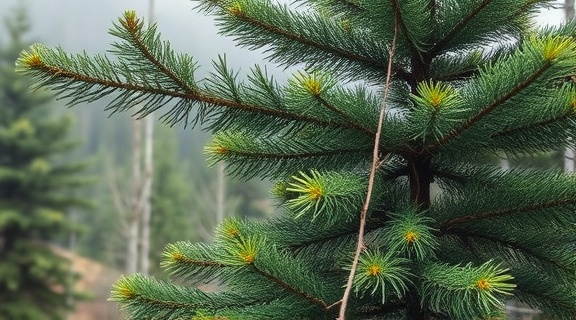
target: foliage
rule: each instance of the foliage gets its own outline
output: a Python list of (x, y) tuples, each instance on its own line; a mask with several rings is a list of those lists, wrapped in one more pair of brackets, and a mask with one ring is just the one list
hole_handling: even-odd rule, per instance
[(52, 99), (46, 93), (29, 93), (30, 80), (26, 78), (17, 76), (13, 69), (13, 62), (22, 48), (28, 45), (23, 38), (29, 27), (25, 10), (20, 6), (6, 22), (8, 37), (0, 41), (0, 272), (0, 319), (63, 319), (65, 310), (71, 307), (71, 300), (77, 295), (72, 289), (76, 276), (70, 269), (68, 261), (56, 254), (49, 245), (49, 241), (75, 231), (76, 227), (67, 218), (68, 210), (75, 207), (82, 208), (88, 205), (87, 201), (74, 195), (74, 191), (89, 181), (79, 175), (87, 163), (62, 163), (58, 156), (65, 154), (76, 145), (67, 139), (72, 120), (68, 117), (60, 118), (51, 117), (46, 104)]
[[(107, 106), (112, 112), (134, 109), (141, 116), (162, 108), (166, 123), (204, 124), (216, 134), (205, 150), (211, 162), (225, 161), (232, 176), (275, 178), (274, 193), (284, 210), (280, 216), (266, 222), (232, 219), (222, 222), (212, 245), (176, 242), (165, 249), (163, 268), (193, 284), (220, 281), (222, 289), (212, 293), (136, 275), (118, 280), (111, 295), (134, 319), (149, 317), (168, 319), (331, 319), (336, 315), (357, 237), (358, 215), (363, 205), (380, 109), (386, 108), (373, 200), (369, 205), (364, 248), (353, 283), (357, 294), (350, 301), (346, 317), (356, 319), (485, 319), (502, 317), (505, 299), (521, 301), (557, 319), (572, 319), (576, 313), (576, 253), (575, 240), (576, 177), (537, 168), (518, 168), (506, 171), (478, 160), (498, 154), (514, 157), (556, 150), (575, 139), (576, 88), (572, 80), (576, 63), (576, 22), (554, 28), (534, 29), (529, 22), (538, 9), (550, 1), (518, 0), (356, 1), (310, 0), (295, 7), (261, 0), (198, 1), (200, 10), (216, 15), (223, 34), (236, 37), (241, 45), (266, 49), (270, 59), (284, 66), (306, 65), (285, 84), (279, 84), (261, 67), (254, 67), (243, 82), (222, 56), (213, 62), (213, 73), (204, 80), (195, 79), (196, 64), (190, 55), (174, 53), (153, 27), (147, 27), (135, 13), (128, 10), (110, 32), (119, 39), (110, 52), (117, 57), (66, 54), (63, 49), (36, 45), (21, 54), (16, 66), (21, 73), (36, 76), (38, 86), (54, 89), (73, 104), (95, 101), (110, 94), (115, 97)], [(381, 101), (389, 58), (393, 70), (389, 101)], [(431, 197), (432, 183), (442, 189), (437, 197)]]

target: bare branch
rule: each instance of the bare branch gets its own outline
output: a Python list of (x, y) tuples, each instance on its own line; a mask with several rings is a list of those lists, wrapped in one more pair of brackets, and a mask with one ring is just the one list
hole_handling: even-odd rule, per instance
[(379, 156), (380, 152), (379, 148), (380, 144), (380, 138), (384, 119), (386, 112), (386, 106), (390, 85), (392, 70), (393, 58), (396, 47), (396, 40), (398, 29), (398, 14), (396, 11), (395, 18), (395, 23), (394, 36), (392, 40), (389, 57), (387, 75), (384, 90), (384, 94), (380, 111), (377, 131), (375, 135), (375, 140), (373, 152), (373, 158), (370, 173), (366, 198), (362, 209), (356, 250), (343, 297), (341, 301), (340, 310), (338, 320), (345, 320), (345, 316), (348, 300), (351, 292), (360, 254), (364, 249), (364, 233), (368, 209), (370, 204), (376, 171), (381, 164), (385, 160), (387, 156), (382, 159)]

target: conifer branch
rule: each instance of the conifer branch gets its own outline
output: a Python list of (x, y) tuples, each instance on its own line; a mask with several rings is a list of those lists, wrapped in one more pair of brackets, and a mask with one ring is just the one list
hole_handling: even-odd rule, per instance
[[(484, 9), (494, 1), (492, 0), (482, 0), (474, 10), (470, 11), (470, 13), (456, 24), (452, 29), (429, 50), (430, 55), (434, 56), (435, 55), (442, 51), (444, 46), (445, 46), (465, 28), (471, 20), (475, 17)], [(525, 5), (518, 7), (518, 10), (510, 13), (509, 17), (513, 19), (518, 13), (524, 12), (530, 7), (540, 2), (544, 2), (541, 0), (533, 0), (525, 3)]]
[[(326, 45), (313, 40), (280, 28), (241, 13), (242, 14), (236, 15), (237, 18), (268, 32), (278, 35), (310, 47), (316, 48), (333, 55), (337, 56), (369, 66), (375, 67), (378, 69), (382, 69), (386, 68), (386, 65), (379, 61), (371, 59), (367, 57), (332, 46)], [(401, 68), (393, 66), (393, 73), (400, 79), (407, 81), (411, 80), (411, 75)]]
[[(403, 18), (402, 17), (400, 9), (398, 2), (398, 0), (391, 0), (392, 5), (394, 10), (395, 17), (398, 21), (398, 25), (401, 27), (402, 31), (405, 35), (410, 47), (410, 49), (413, 53), (419, 57), (423, 57), (422, 56), (418, 47), (411, 38), (406, 25)], [(395, 25), (395, 29), (399, 26)]]
[[(343, 123), (320, 119), (288, 111), (276, 109), (272, 109), (227, 99), (207, 95), (187, 86), (182, 87), (183, 91), (172, 90), (163, 88), (153, 87), (132, 83), (124, 82), (119, 79), (113, 80), (90, 76), (85, 74), (68, 70), (42, 62), (35, 65), (27, 65), (28, 72), (33, 71), (40, 72), (42, 76), (47, 77), (46, 82), (57, 82), (72, 81), (78, 83), (83, 83), (93, 86), (122, 90), (124, 95), (129, 92), (153, 95), (163, 97), (168, 97), (194, 101), (210, 105), (245, 111), (257, 114), (261, 114), (291, 121), (310, 123), (324, 127), (347, 128), (354, 128), (354, 126)], [(148, 113), (157, 110), (163, 105), (159, 104), (152, 110), (147, 110)]]
[(465, 17), (456, 24), (447, 34), (432, 47), (429, 51), (432, 56), (436, 54), (443, 49), (443, 47), (447, 44), (454, 38), (456, 34), (460, 33), (469, 22), (483, 9), (493, 0), (482, 0), (482, 2), (473, 10)]
[(460, 70), (460, 71), (447, 74), (440, 76), (442, 77), (438, 77), (439, 82), (440, 81), (447, 81), (462, 80), (471, 78), (476, 75), (477, 75), (480, 69), (479, 67), (475, 67), (474, 69)]
[(354, 149), (344, 149), (324, 151), (317, 152), (299, 153), (271, 153), (257, 152), (243, 151), (231, 149), (224, 149), (220, 152), (223, 154), (242, 157), (246, 158), (265, 159), (296, 159), (307, 158), (322, 157), (335, 156), (347, 153), (352, 153), (365, 152), (369, 149), (356, 148)]
[[(346, 7), (354, 11), (365, 12), (366, 8), (361, 5), (358, 1), (352, 0), (334, 0), (329, 3), (329, 5), (334, 6), (340, 8), (339, 6)], [(324, 5), (323, 1), (320, 1), (316, 0), (315, 2), (319, 3), (320, 5)], [(341, 10), (346, 12), (348, 12), (345, 10)]]
[(133, 43), (144, 56), (147, 60), (151, 62), (159, 71), (163, 73), (171, 79), (181, 88), (188, 93), (194, 93), (196, 90), (187, 85), (185, 82), (172, 72), (163, 64), (152, 54), (147, 46), (142, 40), (142, 25), (138, 23), (140, 21), (133, 15), (125, 15), (125, 20), (121, 20), (122, 24), (128, 32), (131, 37)]
[(515, 289), (518, 291), (521, 291), (533, 296), (546, 299), (552, 301), (554, 304), (566, 309), (570, 313), (570, 317), (558, 317), (565, 319), (574, 319), (576, 316), (576, 305), (561, 299), (553, 295), (548, 292), (543, 292), (531, 290), (527, 290), (529, 289), (519, 286)]
[(376, 134), (373, 130), (366, 127), (359, 123), (354, 119), (348, 115), (343, 112), (339, 109), (332, 105), (324, 99), (318, 94), (313, 95), (323, 106), (332, 111), (336, 113), (352, 127), (360, 131), (362, 131), (366, 133), (366, 134), (370, 136), (374, 136)]
[(384, 87), (384, 93), (382, 101), (377, 130), (375, 135), (375, 139), (373, 152), (373, 156), (368, 183), (366, 199), (363, 206), (360, 217), (357, 245), (348, 279), (342, 299), (338, 320), (345, 320), (345, 316), (347, 307), (347, 303), (351, 292), (356, 271), (360, 255), (365, 248), (364, 239), (364, 235), (368, 209), (370, 204), (372, 192), (374, 185), (375, 175), (379, 166), (383, 161), (380, 157), (380, 139), (383, 123), (386, 113), (387, 100), (390, 88), (390, 84), (393, 70), (392, 71), (393, 58), (396, 47), (396, 42), (398, 30), (399, 20), (398, 12), (395, 13), (394, 32), (390, 49), (388, 64), (387, 75)]
[(535, 210), (547, 209), (571, 205), (576, 205), (576, 199), (568, 198), (569, 199), (558, 200), (545, 203), (540, 203), (509, 209), (489, 211), (487, 212), (480, 212), (456, 218), (443, 222), (439, 224), (439, 228), (443, 233), (448, 229), (452, 228), (456, 225), (465, 223), (476, 220), (488, 219), (520, 214)]
[(293, 286), (285, 282), (281, 279), (259, 268), (256, 265), (252, 264), (251, 265), (256, 272), (257, 273), (286, 290), (304, 298), (305, 299), (313, 303), (322, 307), (323, 309), (328, 310), (331, 306), (324, 302), (323, 300), (313, 296), (300, 289)]
[(523, 82), (518, 85), (504, 95), (497, 99), (477, 114), (438, 141), (423, 148), (421, 152), (423, 154), (428, 153), (432, 153), (441, 147), (447, 144), (448, 142), (457, 137), (481, 120), (499, 106), (503, 104), (525, 89), (540, 77), (540, 76), (553, 65), (548, 61), (538, 69)]
[(345, 5), (350, 7), (356, 10), (361, 11), (365, 11), (366, 9), (360, 4), (355, 1), (351, 0), (338, 0), (341, 2)]
[(432, 170), (432, 173), (435, 177), (448, 179), (454, 181), (455, 181), (461, 184), (464, 184), (467, 180), (465, 176), (457, 174), (452, 172), (436, 170)]
[(299, 43), (325, 51), (335, 55), (343, 57), (347, 59), (357, 61), (363, 64), (371, 65), (375, 65), (380, 68), (385, 67), (380, 62), (372, 60), (360, 55), (337, 48), (322, 44), (310, 39), (280, 28), (245, 15), (239, 15), (238, 18), (243, 20), (264, 30), (284, 37)]
[[(552, 259), (533, 250), (528, 247), (521, 245), (517, 242), (502, 239), (484, 234), (475, 233), (468, 230), (465, 231), (457, 229), (450, 229), (445, 233), (460, 236), (464, 236), (468, 238), (475, 238), (487, 240), (491, 242), (498, 243), (505, 247), (527, 254), (534, 257), (539, 260), (547, 262), (560, 268), (571, 273), (572, 269), (568, 266), (564, 265), (555, 260)], [(473, 247), (470, 247), (469, 250), (473, 250)]]
[(430, 0), (429, 2), (429, 6), (431, 13), (432, 20), (434, 21), (436, 17), (435, 17), (437, 13), (437, 4), (436, 0)]
[[(291, 245), (289, 247), (292, 251), (296, 250), (317, 244), (337, 239), (341, 239), (345, 237), (352, 236), (357, 234), (358, 230), (354, 230), (350, 229), (352, 230), (348, 230), (341, 232), (337, 233), (333, 233), (329, 236), (325, 236), (321, 238), (313, 240), (306, 241)], [(365, 227), (365, 232), (369, 232), (380, 228), (384, 225), (382, 219), (370, 219), (370, 221), (367, 221), (367, 227)]]
[(205, 261), (189, 258), (183, 255), (177, 255), (179, 256), (173, 258), (173, 260), (179, 264), (186, 265), (190, 265), (206, 267), (229, 267), (228, 265), (214, 261), (203, 260)]
[(523, 130), (535, 129), (542, 128), (542, 129), (549, 125), (553, 124), (557, 122), (565, 120), (569, 118), (575, 114), (571, 111), (568, 111), (563, 114), (544, 121), (534, 123), (527, 126), (518, 127), (499, 132), (493, 135), (492, 138), (497, 138), (499, 137), (517, 133)]
[(158, 306), (169, 309), (195, 309), (199, 306), (193, 303), (181, 302), (176, 302), (173, 300), (155, 299), (155, 298), (136, 293), (131, 299), (135, 299), (144, 301), (144, 303), (158, 307)]
[[(180, 315), (196, 315), (199, 309), (205, 310), (218, 311), (224, 308), (233, 308), (244, 307), (248, 305), (262, 303), (263, 301), (244, 296), (240, 300), (238, 296), (227, 295), (226, 293), (220, 294), (207, 294), (196, 288), (188, 289), (176, 286), (170, 283), (161, 283), (149, 278), (143, 278), (139, 273), (126, 278), (120, 279), (113, 287), (110, 300), (123, 304), (123, 309), (137, 309), (139, 304), (146, 304), (148, 308), (155, 310), (156, 315), (169, 313), (171, 316)], [(144, 286), (154, 284), (159, 286), (156, 290), (150, 291)], [(248, 299), (252, 300), (247, 302)]]
[(383, 305), (367, 305), (360, 307), (358, 311), (362, 316), (367, 317), (373, 316), (377, 317), (383, 313), (390, 313), (397, 312), (407, 307), (406, 303), (391, 302)]

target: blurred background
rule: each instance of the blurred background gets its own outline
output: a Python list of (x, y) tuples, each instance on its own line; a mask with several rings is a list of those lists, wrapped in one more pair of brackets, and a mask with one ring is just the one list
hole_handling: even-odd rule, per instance
[[(123, 274), (140, 272), (166, 279), (159, 266), (163, 249), (168, 243), (180, 240), (210, 241), (213, 228), (225, 217), (230, 215), (263, 218), (272, 214), (273, 205), (268, 196), (269, 182), (256, 180), (245, 182), (225, 177), (222, 164), (208, 168), (202, 149), (211, 136), (197, 128), (168, 127), (156, 120), (135, 120), (128, 114), (111, 115), (105, 110), (106, 102), (67, 108), (63, 101), (55, 100), (49, 93), (29, 90), (30, 81), (14, 74), (14, 63), (20, 51), (37, 42), (60, 47), (71, 53), (104, 54), (114, 39), (106, 32), (126, 9), (136, 10), (140, 16), (156, 21), (164, 40), (169, 40), (174, 51), (191, 53), (199, 65), (197, 80), (210, 72), (211, 60), (226, 52), (229, 65), (246, 70), (256, 63), (262, 64), (263, 53), (235, 47), (232, 40), (218, 35), (213, 19), (194, 11), (195, 2), (184, 0), (0, 0), (0, 151), (0, 320), (51, 319), (122, 319), (115, 305), (106, 301), (112, 283)], [(563, 1), (558, 1), (558, 8), (544, 11), (536, 21), (540, 24), (558, 24), (564, 19)], [(523, 160), (545, 166), (562, 167), (563, 151)], [(288, 76), (288, 71), (268, 65), (280, 83)], [(520, 316), (530, 320), (535, 315), (528, 310)], [(502, 159), (502, 166), (517, 165)]]

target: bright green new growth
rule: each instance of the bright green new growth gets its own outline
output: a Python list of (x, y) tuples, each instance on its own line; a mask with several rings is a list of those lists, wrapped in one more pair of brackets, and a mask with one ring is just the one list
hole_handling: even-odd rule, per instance
[[(38, 44), (22, 54), (16, 65), (20, 72), (37, 77), (39, 86), (52, 88), (75, 104), (95, 101), (110, 94), (116, 98), (107, 106), (113, 112), (131, 110), (140, 117), (161, 108), (166, 123), (203, 124), (216, 134), (205, 150), (211, 162), (225, 161), (231, 174), (244, 178), (272, 178), (277, 182), (273, 192), (283, 210), (276, 217), (263, 223), (228, 218), (217, 230), (213, 244), (174, 243), (165, 249), (163, 266), (169, 273), (185, 279), (186, 287), (135, 275), (117, 281), (111, 296), (134, 319), (334, 319), (337, 315), (357, 239), (359, 217), (365, 199), (379, 111), (386, 108), (373, 196), (368, 208), (365, 239), (346, 313), (347, 319), (485, 319), (502, 317), (506, 300), (517, 300), (560, 320), (576, 318), (576, 176), (523, 167), (505, 171), (482, 160), (502, 154), (512, 157), (551, 151), (573, 143), (575, 136), (576, 88), (572, 79), (576, 65), (576, 23), (571, 22), (556, 28), (534, 29), (529, 21), (539, 8), (550, 1), (520, 0), (350, 0), (310, 0), (290, 6), (261, 0), (198, 1), (202, 11), (216, 15), (223, 34), (235, 37), (243, 47), (266, 49), (270, 59), (284, 66), (305, 66), (284, 84), (279, 84), (261, 67), (254, 67), (243, 82), (222, 56), (213, 62), (213, 73), (203, 81), (193, 78), (197, 66), (191, 56), (173, 53), (167, 42), (161, 41), (155, 27), (145, 28), (142, 20), (129, 10), (110, 32), (120, 39), (113, 46), (114, 59), (103, 56), (71, 55)], [(389, 99), (383, 106), (382, 94), (394, 36), (397, 32)], [(195, 287), (204, 283), (220, 283), (215, 292), (205, 292)]]

